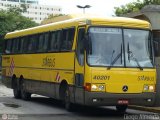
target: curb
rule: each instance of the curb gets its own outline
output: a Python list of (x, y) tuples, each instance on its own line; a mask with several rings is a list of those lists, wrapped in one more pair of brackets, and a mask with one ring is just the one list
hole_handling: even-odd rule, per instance
[(149, 112), (160, 113), (160, 108), (158, 107), (149, 107), (139, 106), (131, 105), (127, 107), (130, 109), (132, 109), (145, 111)]

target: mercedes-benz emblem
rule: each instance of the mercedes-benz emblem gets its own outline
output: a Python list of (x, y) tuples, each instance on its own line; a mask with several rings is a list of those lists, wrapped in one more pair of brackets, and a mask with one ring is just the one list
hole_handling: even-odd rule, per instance
[(122, 89), (124, 92), (128, 91), (128, 86), (124, 85), (122, 88)]

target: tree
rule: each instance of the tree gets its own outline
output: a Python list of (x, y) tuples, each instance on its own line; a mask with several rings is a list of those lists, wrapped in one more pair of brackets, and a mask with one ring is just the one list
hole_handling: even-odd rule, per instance
[(31, 27), (39, 25), (30, 19), (23, 16), (22, 16), (21, 12), (22, 14), (23, 10), (19, 8), (12, 7), (7, 10), (0, 10), (0, 37), (1, 35), (0, 40), (0, 54), (2, 50), (3, 37), (6, 33), (18, 30), (25, 29)]
[(47, 19), (53, 19), (57, 17), (64, 16), (66, 15), (64, 14), (57, 14), (53, 15), (55, 14), (50, 14)]
[(68, 19), (68, 15), (62, 14), (51, 14), (47, 17), (49, 18), (44, 19), (41, 23), (42, 25), (47, 24), (54, 22), (56, 22), (64, 19)]
[(160, 5), (160, 0), (137, 0), (136, 2), (132, 2), (125, 5), (119, 6), (121, 7), (117, 7), (113, 8), (115, 9), (115, 15), (117, 16), (121, 16), (125, 14), (133, 12), (137, 12), (141, 10), (144, 6), (153, 4), (154, 5)]

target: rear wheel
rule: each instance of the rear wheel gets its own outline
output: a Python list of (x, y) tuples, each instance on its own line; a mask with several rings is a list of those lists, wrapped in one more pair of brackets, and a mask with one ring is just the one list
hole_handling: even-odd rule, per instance
[(21, 90), (20, 89), (21, 93), (21, 96), (23, 100), (30, 100), (31, 98), (31, 93), (27, 92), (25, 89), (25, 85), (24, 80), (21, 80), (21, 82), (20, 86)]
[(14, 96), (16, 99), (20, 99), (21, 97), (21, 92), (19, 88), (19, 86), (16, 80), (17, 79), (14, 79), (13, 84), (14, 85), (13, 88), (13, 92)]
[(16, 86), (13, 90), (14, 97), (17, 99), (20, 99), (21, 97), (21, 92)]
[(119, 113), (125, 113), (127, 109), (128, 105), (117, 105), (116, 108)]

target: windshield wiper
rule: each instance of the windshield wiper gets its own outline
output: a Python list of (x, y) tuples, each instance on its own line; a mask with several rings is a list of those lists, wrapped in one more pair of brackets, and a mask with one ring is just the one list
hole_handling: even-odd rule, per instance
[(139, 69), (142, 70), (143, 70), (143, 69), (139, 63), (137, 59), (138, 58), (133, 57), (135, 56), (132, 51), (131, 51), (129, 47), (129, 42), (128, 45), (128, 51), (127, 49), (128, 55), (128, 57), (129, 63), (131, 59), (135, 61), (137, 64)]
[(136, 58), (133, 57), (133, 59), (137, 64), (140, 70), (144, 70), (143, 69)]
[(115, 52), (115, 50), (113, 50), (111, 60), (111, 62), (107, 69), (108, 70), (110, 70), (113, 64), (114, 65), (115, 64), (117, 60), (121, 57), (121, 64), (122, 62), (122, 44), (121, 47), (121, 51), (112, 61), (113, 55)]

